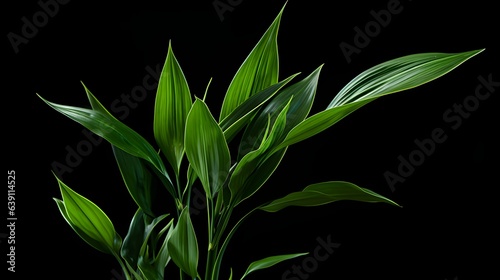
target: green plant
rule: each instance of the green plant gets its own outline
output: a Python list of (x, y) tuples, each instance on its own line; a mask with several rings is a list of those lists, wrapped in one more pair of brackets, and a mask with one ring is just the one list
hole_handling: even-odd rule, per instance
[[(125, 185), (138, 208), (130, 223), (129, 231), (123, 239), (105, 213), (96, 205), (67, 186), (56, 176), (63, 200), (54, 198), (63, 217), (81, 238), (96, 249), (114, 256), (121, 266), (127, 279), (163, 279), (166, 266), (171, 262), (179, 268), (181, 279), (219, 279), (224, 253), (231, 239), (241, 224), (255, 211), (275, 212), (291, 206), (317, 206), (341, 200), (372, 202), (382, 202), (397, 206), (396, 202), (352, 183), (340, 181), (331, 181), (312, 184), (303, 189), (261, 204), (234, 220), (233, 210), (262, 187), (280, 164), (289, 146), (309, 138), (327, 129), (351, 113), (382, 96), (419, 86), (445, 74), (483, 50), (478, 50), (456, 53), (426, 53), (409, 55), (384, 62), (361, 73), (340, 90), (324, 110), (310, 116), (322, 65), (300, 81), (292, 83), (298, 73), (279, 81), (277, 38), (283, 8), (238, 70), (228, 88), (217, 120), (204, 101), (208, 91), (208, 86), (204, 98), (192, 97), (188, 84), (170, 44), (159, 82), (155, 103), (153, 130), (157, 147), (150, 144), (147, 140), (113, 116), (83, 84), (91, 108), (74, 107), (52, 103), (40, 97), (49, 106), (104, 138), (110, 143)], [(194, 184), (200, 184), (206, 197), (207, 229), (202, 229), (193, 224), (189, 210)], [(251, 263), (241, 279), (253, 272), (306, 253), (295, 253), (268, 257)], [(208, 248), (199, 248), (198, 242), (206, 230)], [(158, 198), (157, 186), (164, 187), (170, 196)], [(166, 203), (174, 213), (162, 212)], [(200, 257), (204, 257), (204, 268), (199, 266)], [(227, 273), (231, 271), (229, 279), (233, 278), (231, 268), (225, 268)]]

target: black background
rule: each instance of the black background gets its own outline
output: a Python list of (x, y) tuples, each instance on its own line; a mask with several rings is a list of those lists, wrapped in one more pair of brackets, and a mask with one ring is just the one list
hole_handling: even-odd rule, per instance
[[(374, 101), (323, 133), (290, 148), (282, 163), (268, 183), (253, 199), (241, 207), (240, 214), (254, 203), (271, 200), (314, 183), (329, 180), (345, 180), (373, 190), (401, 204), (404, 208), (346, 201), (315, 208), (290, 208), (275, 214), (257, 213), (241, 227), (227, 254), (224, 274), (232, 267), (237, 279), (251, 261), (270, 255), (315, 250), (320, 238), (342, 244), (324, 261), (320, 261), (308, 279), (483, 279), (498, 275), (498, 201), (496, 197), (498, 162), (495, 154), (498, 150), (498, 87), (455, 131), (443, 118), (443, 113), (474, 94), (480, 76), (498, 81), (498, 50), (494, 45), (498, 36), (497, 9), (486, 1), (440, 3), (417, 1), (400, 1), (402, 11), (393, 17), (348, 64), (339, 46), (342, 41), (354, 45), (354, 27), (364, 28), (373, 19), (369, 12), (387, 8), (388, 1), (317, 2), (290, 0), (285, 9), (278, 38), (280, 57), (280, 79), (301, 71), (303, 77), (324, 63), (313, 112), (321, 111), (348, 81), (365, 69), (392, 58), (419, 52), (458, 52), (486, 48), (483, 52), (444, 76), (426, 85)], [(209, 79), (213, 78), (206, 100), (213, 112), (217, 112), (228, 84), (241, 63), (281, 9), (285, 1), (244, 1), (224, 13), (222, 22), (210, 1), (137, 1), (106, 4), (96, 1), (71, 1), (66, 4), (15, 53), (7, 33), (21, 34), (24, 16), (31, 21), (34, 13), (41, 10), (36, 1), (20, 1), (3, 7), (4, 28), (4, 133), (7, 170), (16, 171), (16, 274), (8, 273), (6, 279), (32, 275), (54, 279), (119, 279), (115, 274), (120, 269), (113, 257), (98, 252), (83, 242), (63, 220), (52, 198), (61, 196), (50, 167), (54, 162), (65, 163), (66, 146), (75, 148), (84, 138), (81, 126), (49, 108), (35, 94), (57, 103), (88, 108), (81, 80), (107, 108), (123, 94), (129, 94), (148, 74), (146, 68), (164, 64), (169, 39), (194, 95), (202, 97)], [(124, 237), (135, 208), (123, 184), (108, 143), (103, 142), (62, 178), (65, 183), (100, 206), (112, 220), (119, 233)], [(396, 184), (393, 192), (383, 176), (386, 171), (397, 173), (399, 154), (405, 158), (416, 148), (413, 140), (429, 138), (435, 128), (442, 128), (448, 137), (404, 182)], [(122, 120), (153, 143), (152, 127), (154, 98), (154, 89)], [(298, 258), (250, 275), (248, 279), (282, 279), (282, 274), (305, 258)], [(1, 241), (2, 260), (8, 252), (6, 238)]]

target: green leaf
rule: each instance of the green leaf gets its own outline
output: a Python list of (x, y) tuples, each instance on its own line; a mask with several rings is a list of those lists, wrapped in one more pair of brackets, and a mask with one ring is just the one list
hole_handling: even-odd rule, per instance
[(158, 242), (158, 236), (157, 236), (155, 231), (154, 230), (163, 220), (169, 216), (169, 214), (163, 214), (163, 215), (156, 217), (152, 220), (149, 219), (145, 221), (144, 238), (143, 237), (144, 240), (140, 251), (140, 255), (144, 257), (146, 257), (146, 259), (153, 259), (154, 255), (149, 256), (149, 247), (154, 248), (156, 248), (156, 246)]
[(268, 158), (267, 158), (257, 165), (251, 175), (247, 177), (245, 184), (239, 196), (243, 199), (238, 202), (238, 203), (251, 196), (263, 186), (275, 171), (283, 159), (286, 152), (287, 148), (282, 149), (282, 150), (275, 152)]
[[(164, 214), (153, 219), (149, 217), (139, 208), (136, 212), (130, 224), (128, 233), (124, 240), (121, 250), (121, 256), (127, 261), (129, 265), (135, 269), (138, 264), (146, 262), (152, 264), (155, 260), (155, 256), (149, 254), (148, 248), (156, 248), (159, 236), (152, 236), (155, 235), (153, 231), (159, 223), (169, 216), (168, 214)], [(163, 228), (166, 229), (172, 225), (173, 219)], [(153, 268), (156, 272), (157, 269), (152, 266), (149, 268)]]
[(237, 165), (231, 176), (229, 184), (232, 200), (235, 205), (252, 195), (261, 187), (263, 182), (257, 179), (258, 184), (251, 184), (250, 178), (260, 175), (254, 171), (263, 163), (264, 163), (272, 156), (271, 149), (280, 138), (282, 135), (286, 125), (286, 115), (291, 103), (292, 97), (281, 111), (277, 117), (270, 131), (269, 132), (270, 120), (270, 116), (268, 120), (268, 124), (259, 148), (246, 154)]
[(301, 256), (307, 255), (309, 253), (296, 253), (294, 254), (290, 254), (271, 256), (251, 263), (244, 274), (240, 279), (244, 279), (247, 275), (257, 270), (268, 268), (281, 262), (284, 261)]
[(282, 14), (285, 7), (284, 5), (278, 15), (242, 64), (235, 75), (225, 95), (222, 106), (219, 120), (223, 120), (236, 108), (252, 95), (278, 82), (279, 72), (279, 65), (278, 52), (277, 37)]
[(286, 126), (283, 133), (288, 133), (291, 129), (307, 117), (313, 104), (316, 93), (319, 78), (323, 65), (321, 65), (310, 74), (302, 80), (282, 90), (270, 104), (271, 105), (275, 103), (278, 104), (282, 102), (286, 104), (286, 101), (293, 97), (290, 104), (290, 107), (287, 112), (286, 121)]
[(198, 276), (197, 270), (199, 254), (197, 239), (189, 214), (189, 208), (185, 207), (181, 213), (178, 221), (167, 242), (168, 250), (173, 261), (180, 269), (190, 276), (194, 278)]
[(318, 113), (306, 119), (291, 130), (283, 142), (275, 149), (279, 149), (297, 143), (313, 136), (323, 131), (351, 113), (379, 97), (406, 90), (424, 84), (444, 75), (454, 69), (467, 60), (485, 49), (458, 53), (430, 53), (414, 54), (387, 61), (368, 69), (357, 76), (342, 89), (335, 97), (325, 110)]
[[(138, 262), (138, 266), (140, 270), (146, 277), (146, 279), (164, 279), (164, 275), (165, 267), (170, 260), (170, 256), (167, 247), (167, 243), (173, 229), (173, 218), (160, 232), (164, 232), (168, 229), (169, 231), (164, 239), (158, 252), (154, 256), (153, 254), (159, 244), (156, 241), (147, 246), (148, 243), (144, 243), (141, 256)], [(167, 216), (162, 217), (164, 218), (159, 219), (155, 219), (150, 225), (150, 229), (155, 228), (159, 222)], [(151, 230), (146, 230), (146, 241), (150, 241)]]
[(53, 198), (56, 203), (61, 214), (66, 221), (70, 226), (77, 234), (83, 240), (91, 246), (96, 249), (104, 253), (111, 254), (108, 247), (104, 245), (87, 234), (82, 230), (74, 225), (72, 221), (70, 219), (67, 213), (66, 208), (63, 201), (56, 198)]
[(288, 206), (318, 206), (341, 200), (351, 200), (365, 202), (382, 202), (397, 206), (399, 206), (397, 203), (370, 190), (357, 186), (352, 183), (341, 181), (330, 181), (310, 185), (303, 190), (299, 192), (290, 193), (284, 197), (277, 199), (266, 205), (259, 208), (260, 209), (269, 212), (276, 212)]
[(124, 239), (120, 252), (122, 258), (126, 260), (130, 266), (136, 270), (140, 252), (142, 246), (145, 233), (145, 229), (144, 212), (139, 208), (134, 215), (130, 224), (128, 232)]
[(53, 103), (46, 100), (39, 96), (44, 102), (57, 111), (82, 125), (91, 131), (105, 139), (113, 145), (134, 156), (144, 159), (153, 165), (167, 181), (166, 188), (175, 198), (177, 196), (173, 187), (170, 179), (161, 159), (153, 147), (139, 134), (106, 112), (100, 110), (96, 110), (70, 106)]
[(278, 150), (309, 138), (327, 129), (361, 107), (374, 100), (374, 98), (364, 100), (351, 103), (332, 108), (322, 111), (307, 118), (290, 130), (283, 141), (274, 149)]
[(154, 265), (155, 265), (161, 274), (162, 277), (159, 279), (163, 279), (164, 269), (171, 259), (170, 252), (169, 254), (168, 247), (168, 241), (170, 238), (173, 232), (174, 227), (172, 226), (173, 224), (173, 219), (169, 224), (165, 226), (164, 231), (167, 227), (169, 230), (158, 252), (158, 255), (156, 256)]
[(377, 65), (361, 73), (348, 83), (334, 98), (327, 108), (331, 108), (345, 104), (374, 97), (378, 97), (416, 87), (423, 84), (427, 83), (444, 75), (472, 57), (483, 51), (484, 49), (457, 53), (428, 53), (412, 54), (387, 61)]
[(152, 175), (143, 163), (141, 159), (131, 155), (118, 148), (113, 145), (113, 152), (123, 179), (129, 193), (138, 206), (149, 216), (154, 216), (152, 209), (152, 196), (155, 194), (152, 190)]
[(244, 133), (239, 147), (238, 158), (240, 158), (251, 150), (256, 149), (262, 139), (262, 136), (266, 128), (269, 116), (271, 119), (271, 124), (273, 124), (279, 114), (289, 101), (293, 97), (286, 115), (286, 125), (280, 137), (280, 142), (284, 139), (286, 134), (295, 126), (306, 118), (310, 111), (315, 97), (319, 77), (323, 64), (304, 79), (279, 91), (277, 95), (263, 107), (253, 119), (246, 129)]
[(257, 112), (257, 110), (271, 98), (283, 87), (299, 74), (295, 74), (276, 84), (270, 86), (256, 94), (252, 95), (251, 97), (246, 100), (236, 108), (226, 118), (219, 123), (224, 132), (225, 137), (228, 142), (240, 131)]
[(191, 96), (187, 81), (179, 64), (173, 52), (170, 41), (169, 44), (167, 57), (161, 74), (156, 95), (154, 115), (154, 136), (162, 152), (170, 163), (177, 175), (178, 175), (184, 152), (184, 135), (186, 118), (192, 104)]
[(222, 130), (211, 114), (206, 104), (200, 99), (196, 99), (187, 117), (185, 137), (185, 150), (190, 164), (199, 178), (208, 197), (212, 198), (224, 183), (229, 173), (230, 165), (230, 158), (229, 149)]
[[(142, 208), (148, 215), (153, 216), (151, 196), (153, 192), (151, 184), (152, 184), (152, 175), (145, 163), (141, 158), (132, 155), (113, 145), (111, 145), (118, 166), (125, 184), (131, 196), (138, 206)], [(110, 118), (118, 121), (98, 100), (82, 82), (81, 82), (87, 94), (87, 96), (93, 110), (101, 112)], [(160, 178), (167, 187), (170, 183), (160, 174)], [(170, 191), (173, 191), (172, 186)]]
[[(143, 219), (142, 220), (144, 224), (143, 229), (142, 235), (136, 237), (133, 241), (131, 238), (131, 242), (135, 242), (141, 245), (138, 255), (137, 262), (137, 267), (140, 271), (145, 277), (145, 279), (163, 279), (164, 267), (159, 265), (156, 261), (157, 256), (156, 252), (160, 235), (157, 231), (154, 230), (163, 220), (169, 216), (168, 214), (164, 214), (151, 220), (148, 216), (143, 215)], [(173, 219), (164, 227), (164, 229), (172, 226)]]
[(63, 200), (55, 200), (63, 216), (73, 229), (88, 243), (95, 248), (106, 253), (115, 254), (118, 252), (121, 245), (121, 238), (116, 232), (112, 223), (106, 214), (97, 206), (92, 202), (74, 191), (57, 178)]
[(91, 92), (82, 81), (80, 81), (82, 85), (83, 86), (92, 109), (100, 112), (112, 118), (116, 119), (100, 102)]

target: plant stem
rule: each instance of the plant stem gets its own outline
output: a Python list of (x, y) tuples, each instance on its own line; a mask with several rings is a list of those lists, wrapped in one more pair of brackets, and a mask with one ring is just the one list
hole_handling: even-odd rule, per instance
[(123, 272), (125, 276), (126, 280), (132, 280), (132, 278), (128, 272), (128, 268), (127, 267), (122, 261), (120, 257), (120, 256), (113, 252), (113, 254), (119, 263)]
[(209, 249), (207, 253), (207, 259), (205, 273), (205, 280), (215, 280), (212, 278), (214, 267), (214, 262), (215, 262), (218, 251), (218, 247), (216, 244), (215, 246)]
[(223, 257), (226, 249), (232, 237), (240, 225), (255, 211), (260, 208), (254, 208), (246, 214), (235, 224), (226, 237), (224, 241), (220, 250), (217, 255), (213, 270), (214, 271), (212, 276), (215, 277), (212, 279), (218, 279), (219, 275), (219, 272)]
[(222, 215), (219, 220), (218, 226), (221, 225), (217, 230), (215, 237), (213, 241), (214, 245), (218, 245), (223, 233), (224, 233), (227, 226), (229, 222), (232, 212), (234, 206), (230, 205), (222, 213)]

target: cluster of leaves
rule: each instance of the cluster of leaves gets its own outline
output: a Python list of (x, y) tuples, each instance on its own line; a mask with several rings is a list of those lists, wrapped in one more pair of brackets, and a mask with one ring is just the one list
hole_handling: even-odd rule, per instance
[[(204, 99), (192, 96), (186, 79), (170, 44), (158, 85), (154, 111), (154, 136), (157, 147), (153, 146), (143, 137), (113, 116), (84, 85), (91, 109), (57, 104), (41, 98), (52, 108), (87, 128), (110, 143), (125, 185), (138, 207), (124, 240), (116, 231), (110, 219), (99, 207), (73, 190), (56, 177), (63, 199), (54, 198), (63, 217), (81, 238), (96, 249), (114, 256), (122, 267), (127, 279), (164, 279), (165, 268), (172, 261), (179, 269), (181, 278), (218, 280), (223, 257), (230, 240), (240, 225), (254, 211), (276, 212), (290, 206), (317, 206), (341, 200), (387, 203), (398, 206), (395, 202), (374, 192), (349, 182), (337, 181), (322, 182), (310, 185), (301, 190), (259, 205), (237, 220), (232, 219), (233, 209), (257, 192), (266, 182), (281, 162), (288, 147), (322, 132), (356, 110), (382, 96), (419, 86), (447, 73), (482, 50), (454, 53), (428, 53), (408, 55), (382, 63), (361, 73), (340, 90), (324, 110), (310, 116), (322, 65), (298, 82), (292, 82), (300, 73), (279, 80), (277, 36), (284, 7), (244, 61), (227, 89), (218, 119), (212, 114)], [(191, 219), (189, 208), (193, 184), (201, 184), (206, 200), (207, 229), (196, 228)], [(298, 253), (273, 256), (252, 262), (240, 279), (252, 272), (304, 254)], [(157, 213), (155, 203), (172, 203), (175, 213)], [(163, 186), (171, 197), (156, 198), (155, 185)], [(208, 246), (205, 251), (200, 249), (198, 241), (205, 233)], [(230, 147), (231, 141), (239, 141), (237, 151), (232, 153)], [(204, 269), (199, 266), (200, 256), (204, 256)]]

